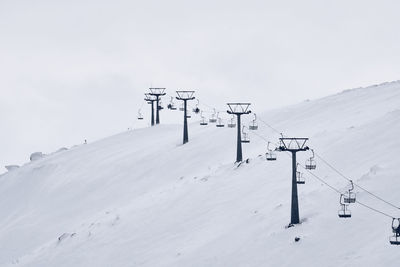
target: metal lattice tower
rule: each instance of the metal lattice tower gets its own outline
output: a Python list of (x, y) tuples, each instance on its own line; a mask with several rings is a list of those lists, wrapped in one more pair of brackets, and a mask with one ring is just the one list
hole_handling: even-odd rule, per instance
[(159, 110), (160, 110), (159, 106), (159, 102), (161, 97), (162, 96), (166, 95), (165, 90), (165, 88), (149, 88), (150, 91), (149, 95), (154, 96), (156, 99), (156, 124), (159, 124), (160, 122)]
[(309, 150), (309, 147), (305, 145), (309, 138), (286, 138), (282, 137), (280, 140), (280, 147), (277, 149), (280, 151), (286, 151), (291, 152), (292, 156), (292, 183), (291, 206), (291, 221), (289, 226), (300, 223), (299, 210), (298, 200), (297, 179), (296, 175), (297, 173), (297, 168), (296, 153), (301, 151), (305, 151)]
[(249, 103), (227, 103), (228, 106), (230, 110), (226, 110), (228, 114), (236, 115), (237, 117), (237, 151), (236, 162), (240, 162), (243, 160), (242, 155), (242, 144), (241, 129), (242, 131), (241, 124), (241, 115), (249, 114), (252, 112), (248, 109), (251, 104)]
[(154, 126), (155, 123), (154, 118), (154, 103), (156, 100), (157, 99), (153, 96), (147, 93), (146, 92), (144, 100), (149, 104), (151, 104), (151, 126)]
[(183, 139), (183, 144), (187, 143), (189, 141), (188, 134), (187, 114), (187, 101), (192, 100), (196, 99), (193, 96), (193, 95), (195, 91), (176, 91), (178, 97), (175, 98), (178, 100), (182, 100), (184, 104), (184, 120)]

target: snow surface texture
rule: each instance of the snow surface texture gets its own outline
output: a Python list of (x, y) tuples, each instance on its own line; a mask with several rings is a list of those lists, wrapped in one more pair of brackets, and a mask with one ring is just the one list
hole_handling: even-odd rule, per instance
[[(388, 238), (391, 234), (391, 219), (356, 204), (350, 206), (353, 215), (351, 219), (338, 219), (339, 194), (305, 172), (306, 184), (299, 187), (301, 225), (285, 229), (290, 220), (291, 160), (284, 152), (279, 153), (277, 162), (265, 162), (266, 142), (259, 135), (276, 143), (280, 135), (260, 122), (259, 132), (250, 132), (251, 143), (243, 145), (244, 157), (251, 160), (237, 168), (234, 164), (236, 149), (236, 130), (212, 126), (200, 127), (197, 122), (189, 125), (190, 142), (182, 146), (182, 125), (166, 125), (130, 131), (90, 144), (59, 152), (27, 164), (0, 177), (0, 266), (158, 266), (330, 266), (399, 266), (400, 248), (389, 244)], [(400, 158), (397, 153), (400, 146), (400, 82), (394, 82), (383, 85), (347, 91), (340, 94), (257, 115), (287, 136), (304, 136), (310, 138), (309, 146), (324, 158), (357, 183), (388, 200), (400, 206)], [(343, 191), (348, 188), (348, 182), (317, 159), (317, 169), (313, 172), (335, 187)], [(356, 188), (358, 200), (400, 218), (400, 212)], [(301, 152), (298, 161), (303, 164), (311, 153)], [(299, 243), (293, 240), (300, 236)], [(253, 116), (246, 116), (249, 122)]]
[(8, 170), (6, 171), (12, 171), (17, 169), (20, 167), (17, 165), (8, 165), (4, 167)]

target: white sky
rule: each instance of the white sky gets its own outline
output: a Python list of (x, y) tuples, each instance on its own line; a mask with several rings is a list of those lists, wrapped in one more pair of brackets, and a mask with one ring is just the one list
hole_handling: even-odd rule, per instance
[(67, 1), (43, 0), (0, 0), (0, 152), (0, 166), (25, 163), (33, 151), (51, 152), (61, 147), (82, 143), (85, 138), (91, 141), (125, 130), (135, 124), (137, 111), (142, 103), (142, 96), (150, 85), (165, 87), (170, 95), (177, 89), (195, 89), (200, 100), (222, 109), (227, 101), (252, 101), (254, 110), (265, 110), (331, 94), (345, 89), (400, 79), (400, 34), (400, 1), (339, 1), (224, 1), (209, 0), (195, 1), (71, 0)]

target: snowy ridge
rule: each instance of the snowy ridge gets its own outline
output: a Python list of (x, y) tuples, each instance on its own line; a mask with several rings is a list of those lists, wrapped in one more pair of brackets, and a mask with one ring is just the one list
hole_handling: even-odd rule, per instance
[[(396, 152), (400, 145), (400, 82), (394, 82), (355, 90), (277, 110), (257, 114), (277, 132), (260, 122), (260, 131), (251, 134), (251, 143), (243, 146), (244, 156), (251, 160), (237, 168), (233, 163), (235, 158), (236, 130), (212, 126), (202, 127), (193, 122), (189, 127), (190, 143), (181, 146), (182, 125), (165, 125), (125, 132), (94, 143), (59, 152), (25, 165), (0, 177), (0, 209), (3, 215), (0, 219), (0, 266), (237, 266), (290, 266), (295, 263), (299, 266), (398, 266), (399, 247), (389, 246), (388, 238), (391, 234), (390, 219), (356, 204), (349, 206), (354, 217), (346, 220), (338, 219), (339, 195), (305, 172), (306, 184), (299, 187), (300, 214), (303, 224), (285, 230), (290, 218), (290, 159), (285, 153), (279, 153), (277, 162), (265, 162), (266, 143), (263, 138), (276, 142), (281, 131), (288, 136), (310, 136), (309, 146), (325, 159), (357, 183), (389, 201), (400, 205), (399, 158)], [(317, 168), (314, 173), (339, 190), (346, 190), (348, 183), (317, 158)], [(400, 212), (359, 189), (355, 190), (360, 201), (399, 218)], [(298, 161), (303, 164), (310, 153), (300, 153)], [(294, 242), (294, 237), (301, 237), (300, 242)]]

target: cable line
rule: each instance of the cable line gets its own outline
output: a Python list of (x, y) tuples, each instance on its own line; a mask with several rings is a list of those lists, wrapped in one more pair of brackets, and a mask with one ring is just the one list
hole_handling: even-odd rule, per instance
[[(353, 182), (353, 184), (362, 190), (379, 200), (397, 209), (400, 209), (400, 207), (399, 207), (392, 203), (380, 197), (373, 193), (361, 186)], [(348, 181), (352, 181), (351, 180), (338, 170), (330, 164), (319, 155), (316, 153), (315, 153), (319, 159), (323, 162), (338, 174), (343, 178)]]
[(394, 217), (386, 213), (371, 207), (365, 204), (360, 202), (357, 199), (356, 203), (360, 204), (361, 206), (365, 206), (364, 207), (376, 212), (381, 214), (392, 219), (394, 218)]
[[(303, 166), (300, 163), (299, 166), (300, 166), (304, 169), (315, 178), (322, 182), (323, 183), (336, 192), (340, 194), (342, 194), (339, 190), (329, 184), (324, 180), (308, 170)], [(357, 200), (356, 203), (360, 204), (362, 206), (378, 213), (385, 216), (393, 219), (394, 217), (384, 212), (372, 207)]]
[(313, 173), (305, 168), (303, 165), (299, 164), (299, 166), (303, 168), (305, 170), (315, 178), (317, 179), (333, 190), (339, 194), (342, 194), (342, 192), (329, 184), (324, 180)]
[[(400, 209), (400, 207), (390, 202), (375, 194), (361, 186), (353, 182), (353, 184), (362, 190), (379, 200), (397, 209)], [(316, 152), (315, 154), (316, 156), (329, 167), (333, 170), (343, 178), (348, 181), (353, 181), (347, 177), (341, 172), (330, 164), (319, 155)], [(263, 122), (263, 123), (277, 133), (281, 133), (278, 130), (263, 120), (259, 118), (259, 121)]]
[(281, 134), (281, 132), (276, 129), (266, 122), (264, 121), (260, 118), (257, 119), (262, 122), (266, 125), (266, 126), (270, 128), (274, 131), (279, 134)]

